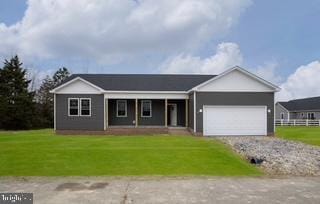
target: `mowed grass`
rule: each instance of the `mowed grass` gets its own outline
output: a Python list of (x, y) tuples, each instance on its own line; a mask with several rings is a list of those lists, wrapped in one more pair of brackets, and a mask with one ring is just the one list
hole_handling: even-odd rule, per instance
[(320, 146), (320, 127), (298, 127), (294, 126), (296, 127), (277, 127), (276, 130), (276, 135), (281, 138), (291, 140), (300, 141), (308, 144)]
[(199, 175), (230, 176), (255, 176), (263, 174), (259, 170), (242, 159), (221, 143), (207, 139), (188, 136), (78, 136), (63, 136), (55, 135), (52, 130), (39, 130), (35, 131), (0, 132), (0, 176), (96, 176), (100, 175), (119, 176), (132, 176), (165, 175), (176, 176)]

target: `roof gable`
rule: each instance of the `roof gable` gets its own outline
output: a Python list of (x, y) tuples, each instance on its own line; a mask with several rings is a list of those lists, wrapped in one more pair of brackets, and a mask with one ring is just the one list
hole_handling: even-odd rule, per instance
[(77, 77), (57, 87), (51, 91), (52, 93), (69, 94), (100, 94), (103, 90), (99, 87), (79, 77)]
[(197, 86), (192, 90), (203, 91), (207, 91), (228, 92), (274, 92), (279, 90), (278, 87), (251, 73), (239, 67), (235, 67), (230, 69), (214, 78)]

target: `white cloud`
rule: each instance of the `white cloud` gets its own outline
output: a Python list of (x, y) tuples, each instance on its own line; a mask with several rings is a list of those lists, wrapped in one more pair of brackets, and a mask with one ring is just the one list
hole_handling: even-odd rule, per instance
[(294, 73), (290, 75), (289, 76), (285, 82), (281, 85), (282, 90), (278, 93), (277, 99), (281, 101), (282, 101), (299, 98), (316, 96), (320, 96), (320, 61), (314, 61), (310, 63), (309, 64), (298, 67)]
[(278, 72), (276, 72), (279, 67), (279, 65), (277, 62), (273, 61), (269, 62), (267, 62), (262, 65), (258, 66), (253, 72), (264, 79), (275, 84), (279, 84), (282, 82), (282, 78), (281, 76), (276, 73)]
[(229, 43), (222, 43), (218, 45), (215, 54), (207, 58), (201, 59), (200, 57), (196, 56), (181, 54), (171, 59), (169, 59), (160, 66), (160, 70), (164, 73), (189, 73), (212, 74), (218, 74), (227, 69), (237, 65), (241, 65), (243, 60), (238, 44), (227, 42)]
[(251, 4), (251, 0), (226, 1), (222, 0), (164, 0), (160, 1), (148, 0), (141, 0), (137, 1), (131, 0), (99, 0), (95, 1), (89, 0), (28, 0), (28, 7), (22, 20), (16, 24), (11, 26), (0, 24), (0, 55), (4, 56), (17, 53), (23, 56), (43, 58), (88, 58), (103, 62), (116, 62), (128, 57), (133, 57), (144, 54), (166, 53), (176, 53), (193, 49), (205, 42), (226, 32), (237, 20), (242, 12)]

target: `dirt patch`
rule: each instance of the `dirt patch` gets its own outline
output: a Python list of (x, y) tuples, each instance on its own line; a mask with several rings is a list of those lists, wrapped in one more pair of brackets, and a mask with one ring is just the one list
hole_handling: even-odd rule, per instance
[(98, 183), (92, 183), (91, 185), (80, 183), (64, 183), (57, 186), (55, 190), (58, 191), (75, 191), (92, 190), (102, 189), (104, 188), (109, 184), (105, 182), (100, 182)]

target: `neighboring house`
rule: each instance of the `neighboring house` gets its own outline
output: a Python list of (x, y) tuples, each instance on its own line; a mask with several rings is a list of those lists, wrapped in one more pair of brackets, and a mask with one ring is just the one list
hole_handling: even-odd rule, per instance
[(114, 74), (77, 74), (73, 75), (60, 85), (51, 91), (54, 95), (54, 127), (57, 132), (76, 131), (103, 131), (107, 134), (117, 129), (130, 131), (151, 132), (155, 130), (167, 130), (174, 127), (188, 129), (194, 134), (207, 136), (220, 135), (265, 135), (274, 133), (274, 94), (280, 88), (239, 67), (234, 67), (219, 75), (160, 75), (134, 74), (130, 75)]
[(277, 102), (276, 105), (276, 119), (278, 120), (282, 119), (284, 120), (305, 119), (313, 120), (320, 119), (320, 97), (311, 97), (313, 98), (308, 98), (292, 100), (287, 102)]

